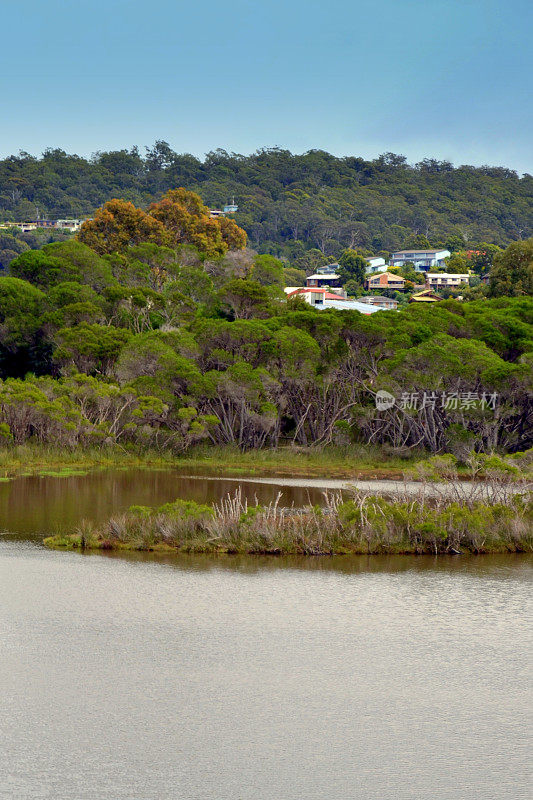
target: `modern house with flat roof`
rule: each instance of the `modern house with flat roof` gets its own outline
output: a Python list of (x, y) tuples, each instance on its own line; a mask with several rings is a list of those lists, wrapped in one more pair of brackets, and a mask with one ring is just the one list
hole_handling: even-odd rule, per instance
[(336, 274), (339, 267), (339, 263), (334, 263), (317, 268), (316, 273), (321, 275), (332, 274)]
[(436, 273), (428, 273), (426, 276), (426, 282), (429, 287), (458, 287), (463, 284), (469, 284), (470, 276), (469, 274), (442, 273), (438, 272)]
[(313, 274), (306, 279), (306, 285), (309, 287), (340, 287), (340, 277), (335, 273), (324, 273), (318, 272)]
[(392, 253), (389, 266), (403, 267), (408, 263), (413, 263), (416, 271), (427, 271), (432, 267), (439, 266), (437, 267), (445, 266), (445, 259), (451, 256), (450, 251), (445, 249), (420, 249), (413, 250), (403, 250)]

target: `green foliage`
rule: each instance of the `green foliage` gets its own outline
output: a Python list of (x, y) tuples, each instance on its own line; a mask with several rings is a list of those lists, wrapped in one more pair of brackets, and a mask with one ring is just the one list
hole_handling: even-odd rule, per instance
[(277, 286), (281, 288), (284, 286), (284, 276), (283, 263), (277, 259), (270, 255), (260, 255), (255, 258), (252, 269), (251, 278), (264, 286)]
[(98, 373), (107, 374), (112, 366), (117, 360), (122, 348), (131, 337), (129, 330), (116, 328), (110, 325), (106, 326), (81, 322), (73, 327), (61, 328), (57, 333), (55, 339), (57, 346), (55, 353), (55, 361), (68, 371), (73, 368), (77, 371), (89, 374)]
[(489, 292), (492, 297), (506, 296), (508, 297), (533, 296), (533, 237), (525, 241), (514, 242), (503, 252), (494, 259), (494, 265), (490, 272)]
[(34, 250), (26, 251), (10, 263), (9, 270), (11, 275), (28, 281), (42, 288), (49, 288), (59, 283), (73, 281), (91, 286), (96, 290), (101, 290), (107, 285), (114, 282), (109, 264), (88, 247), (80, 242), (70, 241), (49, 244), (38, 251)]
[(363, 257), (354, 250), (344, 250), (339, 259), (339, 268), (338, 273), (343, 283), (350, 282), (360, 286), (365, 282), (367, 263)]
[[(198, 197), (178, 190), (157, 209), (174, 228), (182, 218), (193, 227), (194, 241), (210, 240), (206, 251), (189, 243), (168, 246), (152, 239), (152, 222), (142, 234), (146, 213), (118, 200), (112, 208), (135, 226), (134, 236), (118, 227), (120, 251), (101, 256), (81, 241), (47, 242), (41, 250), (25, 250), (9, 265), (13, 275), (0, 277), (0, 405), (0, 423), (8, 429), (6, 443), (63, 442), (66, 447), (117, 444), (180, 452), (201, 441), (247, 450), (291, 442), (305, 448), (368, 443), (400, 458), (420, 447), (438, 455), (449, 450), (466, 464), (473, 450), (490, 454), (525, 450), (533, 444), (530, 422), (533, 354), (533, 299), (524, 290), (530, 268), (531, 242), (522, 242), (495, 256), (491, 286), (502, 288), (509, 273), (514, 296), (478, 297), (460, 302), (450, 299), (431, 306), (404, 303), (399, 313), (382, 312), (369, 316), (353, 311), (317, 310), (296, 301), (286, 302), (281, 286), (293, 269), (275, 257), (275, 242), (259, 257), (248, 249), (217, 251), (222, 228), (209, 235), (209, 219)], [(366, 248), (354, 240), (368, 235), (358, 222), (351, 230), (352, 246), (336, 247), (347, 290), (359, 292), (366, 267)], [(290, 245), (295, 264), (319, 263), (325, 256), (298, 238)], [(390, 409), (376, 409), (375, 392), (382, 387), (396, 398)], [(434, 400), (415, 409), (402, 406), (400, 397), (429, 395)], [(460, 406), (460, 398), (492, 396), (492, 404)], [(392, 181), (396, 167), (387, 158), (375, 171), (386, 170)], [(294, 189), (291, 202), (305, 202), (304, 196)], [(448, 394), (457, 399), (456, 405), (441, 402)], [(225, 247), (236, 232), (226, 229)], [(292, 157), (281, 158), (288, 169)], [(98, 241), (103, 228), (93, 230)]]
[[(474, 243), (505, 244), (532, 233), (531, 175), (520, 177), (511, 170), (500, 167), (453, 166), (430, 158), (410, 166), (402, 156), (386, 153), (371, 161), (355, 156), (339, 158), (318, 149), (297, 156), (280, 148), (264, 148), (249, 156), (218, 150), (207, 155), (203, 162), (189, 154), (175, 154), (166, 142), (157, 142), (143, 158), (136, 149), (96, 153), (90, 160), (49, 148), (41, 158), (11, 156), (0, 162), (0, 216), (6, 219), (36, 216), (36, 204), (50, 218), (93, 216), (96, 208), (118, 194), (142, 207), (179, 185), (199, 193), (204, 203), (215, 209), (234, 193), (240, 209), (234, 220), (246, 229), (252, 246), (261, 252), (288, 259), (292, 266), (310, 272), (338, 257), (345, 248), (388, 252), (406, 247), (446, 246), (453, 252), (467, 248), (482, 249)], [(29, 247), (41, 247), (51, 234), (43, 232), (28, 239)], [(18, 194), (9, 190), (17, 180)]]

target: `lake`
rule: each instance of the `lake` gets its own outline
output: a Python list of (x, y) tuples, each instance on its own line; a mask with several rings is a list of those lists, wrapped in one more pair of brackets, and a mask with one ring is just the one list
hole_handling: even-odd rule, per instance
[[(187, 479), (166, 472), (124, 471), (73, 478), (25, 478), (0, 485), (0, 527), (9, 531), (0, 541), (0, 797), (12, 800), (359, 800), (514, 800), (529, 797), (530, 741), (528, 727), (531, 651), (531, 560), (528, 556), (272, 558), (89, 554), (48, 551), (40, 543), (43, 535), (74, 525), (83, 515), (99, 518), (134, 503), (161, 503), (180, 495), (209, 502), (226, 489), (217, 482)], [(276, 486), (259, 487), (262, 502), (277, 493)], [(294, 493), (286, 504), (308, 501)]]

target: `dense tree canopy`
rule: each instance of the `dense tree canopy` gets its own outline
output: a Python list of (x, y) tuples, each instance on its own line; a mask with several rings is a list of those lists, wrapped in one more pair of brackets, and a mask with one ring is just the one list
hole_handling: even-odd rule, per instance
[[(363, 249), (374, 253), (387, 252), (404, 247), (447, 246), (452, 252), (486, 243), (502, 246), (533, 235), (533, 178), (502, 167), (453, 166), (449, 162), (427, 159), (410, 166), (404, 157), (389, 152), (373, 160), (352, 156), (338, 158), (318, 149), (299, 156), (278, 148), (260, 150), (249, 157), (216, 149), (201, 160), (189, 154), (177, 154), (164, 142), (158, 142), (142, 156), (137, 149), (95, 153), (89, 160), (57, 149), (46, 150), (40, 159), (23, 152), (0, 161), (0, 219), (36, 218), (38, 213), (53, 218), (90, 216), (103, 204), (121, 196), (121, 224), (117, 228), (113, 206), (98, 213), (98, 226), (86, 243), (101, 253), (121, 249), (139, 238), (140, 228), (147, 239), (161, 245), (161, 228), (154, 223), (163, 221), (176, 232), (171, 247), (184, 235), (179, 216), (185, 212), (201, 221), (203, 210), (183, 203), (173, 187), (182, 186), (199, 194), (204, 205), (218, 209), (234, 196), (240, 210), (233, 216), (257, 251), (287, 258), (292, 267), (310, 269), (339, 256), (343, 249)], [(185, 225), (187, 239), (206, 252), (220, 252), (218, 233), (230, 249), (242, 247), (241, 235), (229, 219), (221, 220), (218, 230), (204, 220), (194, 230)], [(19, 252), (11, 240), (0, 241), (0, 262), (7, 265)], [(152, 202), (151, 221), (133, 211), (133, 206), (147, 210)]]
[[(148, 226), (141, 235), (121, 240), (119, 250), (97, 252), (82, 241), (46, 243), (40, 250), (25, 250), (10, 262), (9, 275), (0, 278), (0, 422), (4, 445), (34, 439), (70, 447), (91, 442), (170, 448), (178, 452), (203, 439), (248, 448), (291, 442), (315, 447), (337, 441), (379, 444), (399, 454), (417, 446), (434, 452), (475, 450), (525, 450), (533, 444), (532, 404), (533, 304), (531, 281), (531, 241), (515, 243), (494, 257), (489, 289), (494, 296), (462, 301), (451, 299), (430, 307), (414, 303), (397, 312), (383, 311), (367, 316), (354, 311), (318, 310), (285, 298), (281, 285), (295, 272), (271, 255), (213, 247), (199, 249), (177, 232), (183, 212), (166, 206), (159, 224), (165, 236), (156, 243)], [(341, 264), (353, 281), (360, 278), (364, 262), (349, 248)], [(203, 213), (199, 199), (170, 192), (170, 205), (192, 200), (187, 214)], [(377, 391), (386, 390), (395, 398), (392, 408), (376, 408)], [(132, 205), (127, 218), (139, 219)]]

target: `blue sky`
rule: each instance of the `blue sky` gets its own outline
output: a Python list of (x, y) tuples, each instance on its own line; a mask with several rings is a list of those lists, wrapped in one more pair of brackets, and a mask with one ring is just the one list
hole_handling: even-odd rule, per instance
[(168, 141), (175, 150), (200, 155), (218, 147), (247, 154), (262, 146), (282, 146), (299, 153), (316, 147), (340, 155), (353, 154), (371, 158), (386, 150), (404, 154), (413, 162), (425, 157), (447, 158), (456, 163), (495, 164), (533, 173), (532, 49), (530, 39), (533, 11), (532, 0), (273, 0), (262, 4), (241, 0), (153, 0), (25, 0), (0, 0), (2, 43), (0, 50), (0, 157), (22, 150), (37, 154), (48, 146), (88, 155), (97, 150), (149, 145), (159, 138)]

